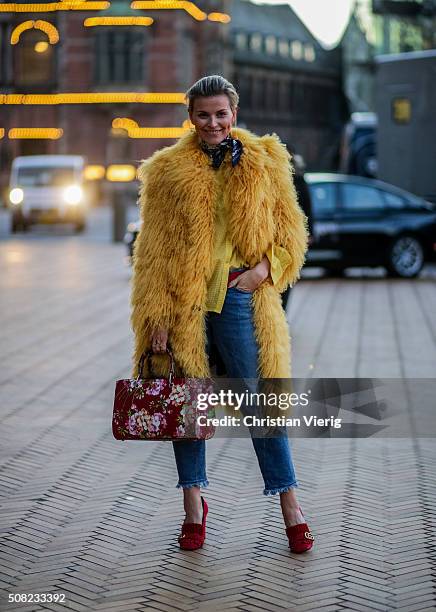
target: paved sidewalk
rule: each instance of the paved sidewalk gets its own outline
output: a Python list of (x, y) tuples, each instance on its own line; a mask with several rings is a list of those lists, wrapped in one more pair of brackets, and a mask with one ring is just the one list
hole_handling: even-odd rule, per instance
[[(402, 611), (436, 610), (435, 575), (435, 471), (436, 447), (434, 439), (300, 439), (292, 441), (301, 504), (316, 540), (314, 549), (305, 555), (290, 555), (277, 499), (262, 496), (263, 484), (249, 439), (214, 439), (208, 442), (208, 537), (202, 551), (180, 552), (176, 540), (183, 516), (170, 443), (116, 442), (110, 428), (114, 380), (129, 376), (132, 341), (128, 318), (129, 272), (123, 262), (124, 248), (82, 237), (33, 235), (0, 242), (0, 379), (1, 383), (0, 512), (0, 610), (152, 611), (293, 610), (297, 612), (351, 610)], [(436, 286), (432, 269), (415, 282), (382, 279), (304, 280), (294, 288), (289, 316), (293, 337), (293, 375), (300, 377), (434, 377), (436, 358)], [(65, 603), (7, 603), (7, 594), (65, 593)]]

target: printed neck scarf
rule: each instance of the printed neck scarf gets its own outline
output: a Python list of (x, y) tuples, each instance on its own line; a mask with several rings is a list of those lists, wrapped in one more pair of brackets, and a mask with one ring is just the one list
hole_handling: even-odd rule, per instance
[(200, 138), (200, 147), (212, 160), (212, 165), (215, 169), (219, 168), (225, 156), (227, 150), (231, 150), (231, 160), (233, 168), (239, 161), (243, 151), (242, 141), (232, 138), (229, 134), (222, 142), (217, 145), (210, 145)]

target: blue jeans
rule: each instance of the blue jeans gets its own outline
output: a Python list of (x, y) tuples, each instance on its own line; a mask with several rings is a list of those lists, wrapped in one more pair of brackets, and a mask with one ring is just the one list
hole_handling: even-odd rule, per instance
[[(258, 375), (258, 348), (254, 333), (254, 327), (252, 315), (252, 294), (237, 288), (228, 288), (223, 308), (221, 313), (208, 312), (206, 320), (208, 348), (214, 343), (226, 368), (228, 378), (248, 378), (255, 379)], [(274, 495), (299, 486), (296, 479), (288, 438), (285, 434), (281, 437), (251, 437), (264, 482), (264, 495)], [(189, 488), (194, 486), (207, 487), (205, 440), (181, 440), (173, 442), (176, 463), (179, 479), (177, 488)]]

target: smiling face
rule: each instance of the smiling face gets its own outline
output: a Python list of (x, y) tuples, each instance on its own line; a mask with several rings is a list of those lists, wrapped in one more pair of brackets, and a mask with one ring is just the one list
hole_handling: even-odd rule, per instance
[(229, 99), (226, 93), (214, 96), (204, 96), (198, 97), (194, 100), (192, 110), (189, 114), (190, 119), (195, 128), (198, 135), (207, 143), (211, 145), (217, 145), (228, 136), (236, 120), (237, 112), (237, 108), (232, 112)]

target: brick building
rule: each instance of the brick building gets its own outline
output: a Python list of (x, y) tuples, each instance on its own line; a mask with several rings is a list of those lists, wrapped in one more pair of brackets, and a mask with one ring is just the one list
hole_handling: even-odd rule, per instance
[[(85, 154), (89, 164), (134, 163), (176, 140), (165, 138), (131, 138), (125, 130), (114, 129), (112, 123), (117, 118), (133, 119), (139, 127), (181, 127), (188, 115), (182, 103), (137, 103), (135, 93), (183, 93), (196, 79), (205, 74), (220, 73), (235, 81), (241, 96), (239, 123), (260, 134), (275, 131), (286, 141), (302, 151), (311, 169), (332, 167), (337, 138), (344, 112), (341, 90), (340, 50), (325, 51), (298, 19), (288, 5), (256, 5), (246, 0), (205, 0), (196, 8), (204, 12), (201, 19), (185, 10), (132, 9), (129, 0), (114, 0), (102, 11), (79, 10), (50, 11), (40, 2), (34, 2), (47, 12), (21, 13), (0, 12), (0, 94), (19, 94), (0, 107), (3, 136), (0, 140), (0, 183), (4, 193), (11, 160), (18, 155), (49, 153)], [(140, 16), (154, 19), (150, 25), (85, 25), (87, 19), (98, 17), (115, 18)], [(62, 129), (62, 136), (56, 139), (11, 137), (11, 128), (49, 128)], [(39, 98), (37, 104), (24, 104), (23, 94), (44, 96), (63, 93), (79, 95), (77, 100)], [(126, 100), (85, 101), (81, 94), (131, 94)], [(10, 43), (18, 25), (31, 21), (50, 24), (23, 30), (16, 45)], [(215, 21), (217, 13), (231, 16), (230, 24)], [(46, 44), (50, 36), (59, 38), (58, 42)]]

